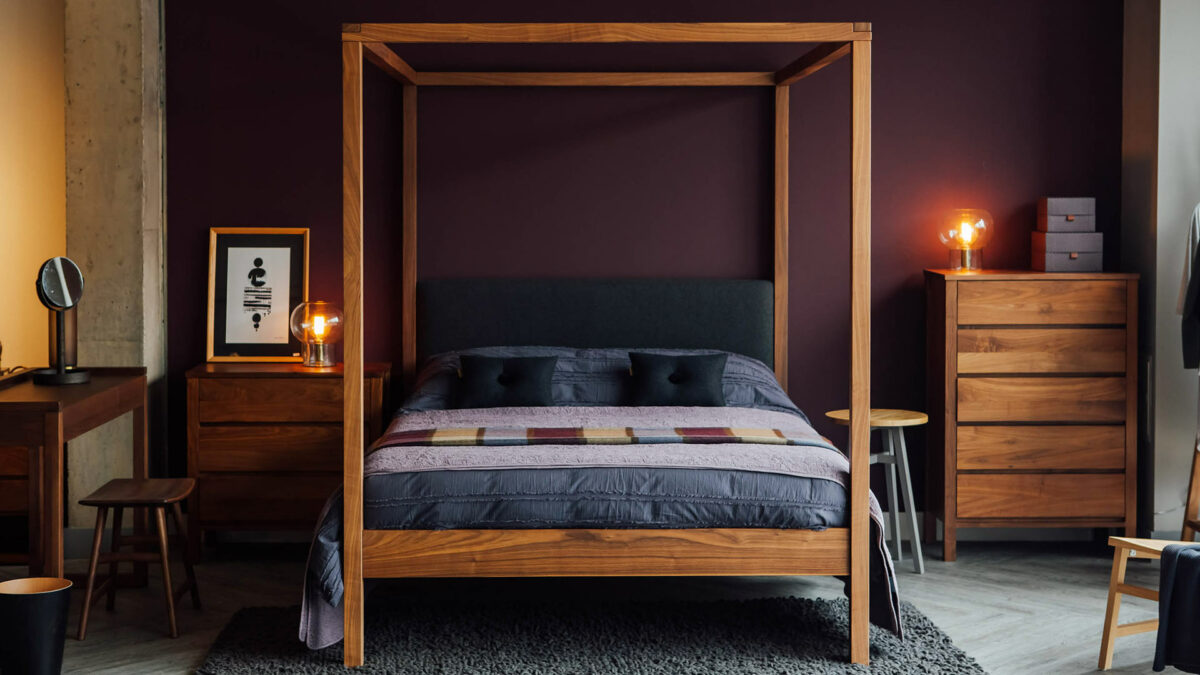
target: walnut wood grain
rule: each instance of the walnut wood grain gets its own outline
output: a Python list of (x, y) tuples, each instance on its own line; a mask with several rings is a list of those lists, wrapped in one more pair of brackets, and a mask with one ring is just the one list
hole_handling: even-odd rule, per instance
[(973, 377), (957, 379), (959, 422), (1126, 422), (1126, 383), (1124, 377)]
[(1123, 425), (1101, 426), (959, 426), (957, 430), (957, 469), (962, 470), (1107, 470), (1122, 471), (1125, 466), (1125, 429)]
[(0, 479), (0, 514), (23, 514), (29, 511), (29, 478), (8, 478)]
[(848, 529), (832, 528), (822, 531), (761, 529), (659, 529), (411, 530), (368, 530), (363, 533), (364, 574), (369, 578), (428, 577), (537, 577), (793, 575), (849, 574)]
[(418, 163), (417, 105), (418, 87), (405, 85), (402, 92), (402, 160), (401, 175), (402, 213), (401, 269), (401, 367), (403, 383), (406, 388), (414, 381), (416, 373), (417, 350), (416, 315), (416, 297), (418, 254), (418, 202), (417, 175)]
[(776, 72), (773, 78), (776, 85), (790, 85), (822, 69), (850, 53), (851, 49), (851, 43), (828, 43), (817, 46), (792, 63)]
[(386, 45), (379, 43), (364, 43), (363, 48), (366, 59), (403, 84), (412, 85), (417, 84), (418, 75), (411, 66), (397, 55)]
[(774, 128), (774, 180), (773, 195), (774, 217), (773, 242), (773, 339), (774, 349), (773, 353), (774, 369), (777, 380), (786, 392), (788, 385), (788, 354), (789, 240), (789, 170), (790, 88), (778, 85), (775, 89)]
[(850, 510), (850, 661), (864, 666), (869, 660), (869, 469), (870, 439), (871, 260), (872, 86), (872, 42), (858, 41), (853, 44), (851, 55), (851, 159), (850, 296), (850, 466), (851, 482), (849, 488)]
[(372, 23), (350, 24), (354, 29), (350, 30), (343, 26), (342, 41), (401, 43), (653, 43), (820, 42), (870, 41), (872, 37), (870, 30), (856, 30), (854, 23), (763, 23), (747, 22), (729, 23), (696, 22), (692, 23)]
[(21, 446), (9, 446), (5, 447), (0, 447), (0, 476), (7, 477), (23, 477), (28, 476), (29, 470), (29, 451), (27, 447)]
[(418, 86), (523, 86), (546, 87), (612, 86), (614, 87), (679, 86), (687, 87), (696, 86), (775, 86), (775, 81), (773, 72), (423, 72), (418, 75)]
[[(345, 367), (343, 405), (344, 430), (343, 447), (343, 568), (344, 666), (351, 667), (362, 665), (364, 657), (364, 594), (362, 572), (362, 552), (363, 410), (363, 280), (363, 51), (360, 43), (342, 42), (342, 157), (343, 247), (344, 357)], [(404, 368), (408, 367), (408, 355), (404, 352)], [(409, 208), (407, 197), (403, 208)]]
[(1093, 281), (998, 281), (962, 283), (959, 293), (958, 321), (960, 325), (1039, 324), (1124, 324), (1126, 320), (1126, 281)]
[(341, 424), (316, 425), (293, 424), (289, 425), (246, 425), (224, 426), (205, 425), (199, 428), (197, 469), (201, 472), (340, 472), (342, 464), (341, 442), (343, 433)]
[(253, 475), (209, 474), (198, 479), (196, 502), (199, 519), (207, 527), (218, 529), (312, 529), (325, 502), (341, 483), (340, 476), (328, 474), (275, 476), (258, 474)]
[(340, 379), (321, 379), (305, 380), (265, 378), (238, 380), (213, 379), (200, 380), (198, 402), (200, 419), (205, 423), (232, 422), (338, 422), (342, 421), (343, 387)]
[(973, 329), (961, 328), (957, 335), (957, 366), (960, 373), (1126, 373), (1126, 329), (1024, 328)]
[(958, 515), (963, 518), (984, 518), (993, 517), (1016, 518), (1123, 518), (1125, 513), (1124, 476), (1120, 474), (983, 474), (959, 473), (958, 478)]
[(1139, 364), (1138, 329), (1139, 325), (1138, 308), (1138, 279), (1134, 278), (1126, 281), (1126, 414), (1127, 425), (1125, 431), (1126, 460), (1125, 467), (1125, 535), (1131, 537), (1137, 535), (1138, 487), (1138, 437), (1137, 433), (1139, 396), (1138, 394), (1140, 369)]

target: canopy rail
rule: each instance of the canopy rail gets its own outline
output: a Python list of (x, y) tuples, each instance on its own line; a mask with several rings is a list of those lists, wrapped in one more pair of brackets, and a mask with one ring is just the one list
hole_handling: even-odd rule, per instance
[[(406, 384), (412, 381), (416, 371), (417, 193), (417, 91), (419, 86), (774, 86), (773, 253), (775, 374), (786, 389), (788, 365), (789, 129), (790, 85), (849, 55), (851, 59), (850, 294), (850, 521), (849, 525), (850, 655), (853, 662), (867, 664), (869, 652), (867, 612), (869, 515), (868, 510), (869, 474), (871, 148), (871, 23), (355, 23), (342, 26), (343, 94), (343, 195), (345, 322), (344, 478), (345, 664), (363, 664), (363, 533), (362, 528), (363, 426), (362, 389), (363, 341), (362, 59), (367, 59), (403, 84), (401, 364)], [(404, 61), (385, 43), (517, 43), (819, 43), (795, 61), (774, 72), (420, 72)]]

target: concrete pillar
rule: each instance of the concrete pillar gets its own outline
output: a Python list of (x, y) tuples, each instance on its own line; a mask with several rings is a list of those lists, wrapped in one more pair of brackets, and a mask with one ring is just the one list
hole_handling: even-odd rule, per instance
[[(85, 277), (85, 294), (79, 306), (79, 362), (81, 366), (147, 366), (151, 383), (150, 438), (151, 471), (162, 465), (165, 411), (165, 259), (163, 129), (163, 74), (160, 0), (65, 0), (66, 160), (66, 254), (79, 264)], [(77, 500), (111, 478), (131, 475), (131, 421), (128, 415), (70, 443), (68, 451), (68, 520), (71, 527), (88, 527), (94, 515), (76, 504)]]

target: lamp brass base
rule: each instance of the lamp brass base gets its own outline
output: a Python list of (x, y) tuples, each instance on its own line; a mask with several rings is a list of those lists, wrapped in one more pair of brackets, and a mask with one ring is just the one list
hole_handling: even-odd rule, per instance
[(335, 365), (334, 352), (333, 345), (326, 343), (307, 343), (304, 345), (303, 356), (304, 356), (303, 365), (307, 367), (331, 367)]
[(949, 251), (949, 265), (952, 269), (959, 270), (978, 270), (982, 269), (982, 250), (978, 249), (957, 249)]

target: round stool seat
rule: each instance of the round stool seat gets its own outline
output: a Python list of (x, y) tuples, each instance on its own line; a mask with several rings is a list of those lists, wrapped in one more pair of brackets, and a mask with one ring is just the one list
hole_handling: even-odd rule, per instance
[(166, 479), (113, 479), (79, 501), (80, 504), (90, 506), (135, 506), (172, 504), (181, 501), (189, 496), (195, 487), (195, 480), (191, 478), (170, 478)]
[[(870, 426), (879, 428), (892, 427), (902, 427), (922, 425), (928, 423), (928, 415), (920, 412), (900, 409), (876, 409), (872, 408), (870, 412)], [(839, 425), (847, 426), (849, 422), (849, 409), (827, 411), (825, 415)]]

